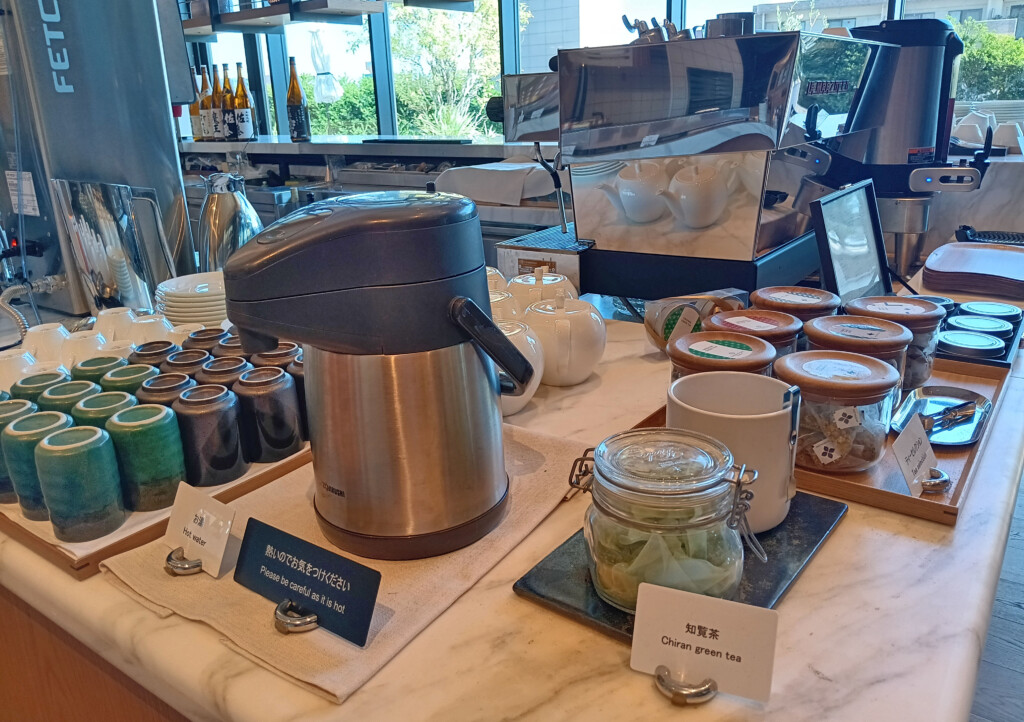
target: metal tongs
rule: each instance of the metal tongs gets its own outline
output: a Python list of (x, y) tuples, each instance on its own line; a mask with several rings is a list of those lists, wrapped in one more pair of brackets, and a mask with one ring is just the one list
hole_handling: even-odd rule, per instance
[(925, 431), (930, 434), (934, 430), (948, 428), (964, 422), (972, 418), (977, 410), (976, 401), (967, 401), (928, 415), (921, 414), (922, 421)]

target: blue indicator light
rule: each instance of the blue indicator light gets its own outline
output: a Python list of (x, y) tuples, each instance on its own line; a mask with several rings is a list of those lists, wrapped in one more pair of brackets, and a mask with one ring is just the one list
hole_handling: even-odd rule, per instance
[(926, 181), (927, 183), (931, 183), (933, 181), (932, 177), (926, 177)]

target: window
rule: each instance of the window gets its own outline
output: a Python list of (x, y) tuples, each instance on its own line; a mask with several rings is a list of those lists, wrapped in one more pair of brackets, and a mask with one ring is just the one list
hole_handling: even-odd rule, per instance
[(477, 0), (475, 12), (466, 12), (395, 6), (389, 8), (392, 56), (399, 134), (459, 138), (500, 137), (501, 127), (486, 118), (485, 107), (489, 98), (500, 94), (501, 69), (498, 12), (498, 0)]
[(377, 131), (376, 99), (371, 71), (371, 55), (367, 22), (364, 15), (362, 25), (304, 22), (285, 25), (285, 39), (288, 55), (295, 57), (298, 73), (309, 104), (311, 131), (313, 135), (375, 135)]
[(545, 72), (549, 71), (549, 59), (561, 49), (625, 44), (636, 38), (636, 34), (626, 29), (621, 17), (626, 14), (630, 22), (640, 19), (650, 24), (652, 19), (663, 22), (667, 6), (665, 0), (520, 0), (520, 73)]
[[(820, 32), (827, 27), (835, 27), (828, 17), (827, 12), (820, 10), (815, 2), (807, 0), (798, 0), (794, 2), (771, 2), (754, 5), (752, 9), (755, 15), (754, 26), (757, 31), (793, 31), (798, 30), (814, 32)], [(734, 7), (729, 5), (735, 0), (725, 0), (725, 8), (711, 0), (696, 0), (687, 6), (687, 25), (699, 24), (721, 12), (738, 12), (744, 10), (738, 5)], [(690, 6), (704, 8), (706, 12), (696, 19)], [(849, 6), (845, 6), (844, 10), (849, 10)], [(854, 25), (845, 25), (842, 27), (851, 27)]]
[(830, 18), (827, 19), (827, 27), (832, 28), (851, 28), (856, 27), (858, 23), (856, 18)]
[(952, 21), (961, 22), (967, 19), (980, 20), (982, 19), (983, 9), (979, 8), (978, 9), (964, 10), (949, 10), (946, 18)]

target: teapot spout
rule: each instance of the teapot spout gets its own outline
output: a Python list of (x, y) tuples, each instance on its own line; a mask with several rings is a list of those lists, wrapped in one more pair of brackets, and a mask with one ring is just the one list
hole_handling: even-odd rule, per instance
[(618, 191), (615, 187), (607, 183), (602, 183), (595, 187), (604, 193), (619, 215), (620, 219), (627, 219), (627, 213)]

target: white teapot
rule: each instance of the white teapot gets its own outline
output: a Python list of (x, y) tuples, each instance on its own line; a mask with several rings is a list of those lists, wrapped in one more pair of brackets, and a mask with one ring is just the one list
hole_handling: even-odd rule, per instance
[(574, 286), (564, 274), (550, 273), (545, 265), (535, 269), (533, 274), (526, 274), (517, 276), (510, 280), (506, 289), (516, 299), (519, 309), (525, 309), (531, 304), (538, 301), (554, 299), (560, 289), (567, 298), (578, 298), (578, 293)]
[(665, 214), (665, 206), (659, 195), (665, 188), (666, 184), (665, 172), (661, 164), (651, 161), (643, 161), (628, 165), (620, 171), (614, 184), (603, 183), (597, 186), (607, 197), (609, 201), (616, 209), (622, 219), (634, 223), (649, 223), (657, 220)]
[(507, 285), (507, 281), (498, 269), (490, 266), (486, 266), (487, 281), (489, 290), (504, 290)]
[(514, 414), (524, 409), (536, 392), (541, 380), (544, 369), (544, 357), (542, 345), (535, 332), (522, 322), (516, 321), (497, 321), (497, 325), (506, 336), (531, 364), (534, 370), (533, 376), (522, 394), (518, 396), (502, 395), (501, 402), (502, 416), (508, 416)]
[(519, 304), (512, 294), (501, 290), (492, 290), (488, 292), (492, 319), (496, 321), (511, 321), (519, 318), (522, 314), (521, 308)]
[(553, 386), (572, 386), (583, 382), (589, 377), (601, 359), (606, 343), (606, 325), (594, 306), (584, 301), (568, 298), (560, 291), (555, 299), (531, 304), (524, 313), (524, 320), (540, 340), (545, 359), (542, 383)]
[(676, 172), (667, 190), (660, 190), (659, 194), (677, 220), (692, 228), (704, 228), (717, 222), (725, 210), (729, 197), (734, 176), (735, 166), (730, 163), (719, 165), (691, 165), (685, 166)]

